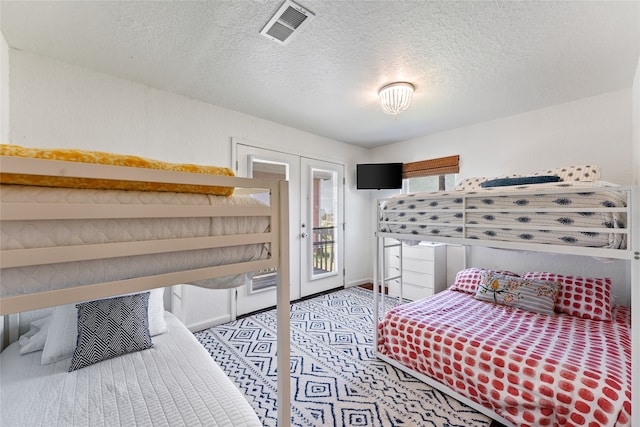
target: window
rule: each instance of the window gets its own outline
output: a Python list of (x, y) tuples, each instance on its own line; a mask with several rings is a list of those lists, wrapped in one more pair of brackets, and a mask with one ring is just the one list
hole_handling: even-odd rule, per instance
[(457, 174), (446, 174), (444, 175), (420, 177), (404, 179), (403, 184), (402, 192), (405, 193), (429, 192), (436, 191), (451, 190), (455, 188), (455, 184), (457, 180)]
[(403, 167), (403, 193), (409, 193), (450, 190), (455, 188), (457, 177), (459, 170), (459, 155), (409, 163), (405, 163)]

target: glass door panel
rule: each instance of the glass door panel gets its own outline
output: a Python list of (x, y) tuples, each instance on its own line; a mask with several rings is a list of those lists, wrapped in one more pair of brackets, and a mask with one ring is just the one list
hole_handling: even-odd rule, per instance
[[(238, 176), (272, 179), (285, 179), (289, 180), (290, 258), (290, 294), (292, 300), (344, 286), (344, 245), (343, 208), (344, 194), (343, 165), (317, 160), (243, 144), (236, 144)], [(277, 278), (277, 270), (260, 271), (244, 286), (237, 288), (235, 302), (236, 316), (274, 306), (276, 302)]]
[(312, 177), (311, 194), (312, 240), (311, 248), (312, 252), (311, 257), (312, 262), (311, 275), (312, 280), (332, 274), (337, 274), (338, 270), (337, 254), (338, 256), (337, 233), (338, 206), (337, 199), (337, 173), (334, 171), (311, 168)]
[[(263, 149), (257, 147), (241, 144), (236, 144), (237, 160), (237, 175), (242, 176), (267, 179), (285, 179), (289, 181), (290, 219), (290, 270), (289, 274), (291, 279), (290, 288), (291, 300), (300, 299), (300, 289), (298, 279), (300, 275), (300, 236), (299, 232), (300, 222), (299, 196), (300, 192), (300, 160), (299, 156)], [(276, 306), (278, 274), (277, 269), (270, 269), (258, 272), (244, 285), (236, 289), (235, 299), (232, 303), (235, 307), (234, 317), (270, 307)], [(268, 195), (257, 193), (254, 197), (268, 203)]]
[[(249, 156), (250, 177), (264, 179), (276, 179), (289, 180), (289, 164), (261, 159), (253, 156)], [(256, 273), (252, 280), (249, 281), (249, 288), (248, 292), (251, 294), (271, 289), (275, 289), (277, 285), (277, 268), (270, 268)], [(264, 193), (258, 193), (251, 196), (265, 203), (269, 203), (269, 196)]]
[(301, 293), (303, 297), (339, 287), (344, 285), (343, 242), (343, 198), (344, 190), (342, 165), (308, 158), (301, 158)]

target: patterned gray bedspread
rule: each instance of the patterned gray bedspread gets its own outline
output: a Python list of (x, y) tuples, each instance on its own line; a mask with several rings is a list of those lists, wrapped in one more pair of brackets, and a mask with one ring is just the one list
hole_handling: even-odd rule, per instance
[(511, 187), (500, 187), (475, 190), (464, 190), (403, 195), (381, 202), (379, 214), (379, 231), (424, 236), (434, 236), (467, 239), (474, 239), (620, 249), (626, 249), (627, 208), (627, 193), (619, 190), (612, 184), (600, 182), (587, 182), (567, 183), (558, 183)]

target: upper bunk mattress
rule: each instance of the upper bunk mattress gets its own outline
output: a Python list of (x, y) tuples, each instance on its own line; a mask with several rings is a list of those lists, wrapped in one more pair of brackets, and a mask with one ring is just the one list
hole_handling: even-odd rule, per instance
[(165, 313), (169, 332), (153, 337), (153, 348), (120, 356), (68, 373), (69, 358), (51, 364), (41, 365), (41, 351), (20, 355), (18, 341), (0, 353), (0, 393), (1, 399), (0, 424), (7, 427), (20, 426), (118, 426), (188, 426), (197, 425), (220, 426), (261, 426), (260, 420), (244, 397), (190, 332), (171, 314)]
[(404, 195), (385, 200), (380, 206), (379, 217), (379, 231), (428, 237), (438, 237), (547, 244), (614, 249), (627, 249), (627, 234), (613, 231), (627, 231), (627, 216), (624, 211), (627, 206), (626, 192), (615, 191), (615, 185), (600, 182), (562, 183), (548, 184), (424, 193)]
[(628, 307), (614, 306), (612, 321), (591, 320), (560, 314), (550, 316), (477, 300), (470, 294), (454, 291), (443, 291), (436, 296), (396, 307), (389, 311), (379, 325), (377, 351), (416, 371), (434, 379), (466, 397), (492, 410), (517, 426), (571, 426), (576, 425), (631, 426), (631, 312)]
[[(25, 220), (3, 221), (0, 233), (0, 246), (2, 250), (41, 248), (137, 241), (149, 241), (166, 239), (263, 233), (269, 230), (269, 218), (260, 216), (191, 217), (169, 218), (110, 218), (107, 213), (103, 219), (43, 220)], [(265, 259), (270, 257), (268, 244), (249, 244), (220, 248), (215, 248), (62, 263), (24, 267), (4, 268), (2, 272), (1, 297), (51, 290), (170, 272)], [(1, 185), (0, 190), (1, 203), (32, 203), (36, 205), (41, 203), (62, 204), (69, 209), (74, 209), (74, 204), (104, 204), (106, 210), (111, 205), (186, 205), (264, 207), (263, 203), (250, 196), (237, 196), (227, 197), (204, 194), (165, 192), (53, 188), (17, 185)], [(236, 277), (201, 281), (198, 285), (220, 288), (238, 286), (244, 284), (244, 277)]]

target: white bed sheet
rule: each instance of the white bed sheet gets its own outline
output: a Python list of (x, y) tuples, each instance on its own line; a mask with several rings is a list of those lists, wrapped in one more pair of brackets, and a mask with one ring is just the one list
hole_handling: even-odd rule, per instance
[(165, 313), (170, 332), (153, 337), (154, 348), (121, 356), (69, 373), (70, 358), (44, 366), (40, 363), (41, 351), (20, 356), (18, 342), (14, 343), (0, 354), (0, 423), (3, 427), (22, 426), (152, 426), (261, 426), (259, 419), (245, 398), (188, 330), (171, 313)]
[[(239, 217), (163, 218), (15, 221), (4, 221), (0, 233), (0, 247), (4, 250), (54, 247), (134, 241), (257, 233), (263, 233), (269, 229), (269, 217)], [(0, 296), (4, 297), (143, 276), (269, 258), (269, 246), (264, 244), (248, 245), (160, 254), (146, 255), (2, 269), (3, 278)], [(110, 204), (175, 205), (196, 205), (258, 207), (265, 204), (250, 196), (225, 197), (202, 194), (110, 190), (97, 190), (35, 187), (16, 185), (2, 185), (0, 189), (1, 203), (60, 203), (72, 210), (74, 203)], [(244, 275), (222, 278), (195, 283), (200, 286), (222, 288), (239, 286), (245, 283)]]

